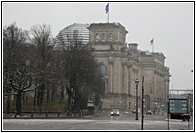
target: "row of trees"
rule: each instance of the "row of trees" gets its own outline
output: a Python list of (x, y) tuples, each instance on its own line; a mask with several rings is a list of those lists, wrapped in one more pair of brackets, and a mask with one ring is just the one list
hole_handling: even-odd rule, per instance
[[(18, 115), (21, 115), (22, 111), (21, 109), (25, 99), (21, 97), (28, 92), (34, 92), (32, 97), (33, 107), (39, 109), (39, 112), (42, 112), (43, 107), (43, 103), (46, 103), (47, 108), (52, 103), (57, 103), (63, 106), (67, 105), (67, 109), (71, 111), (77, 111), (86, 106), (87, 99), (94, 94), (104, 94), (103, 80), (98, 70), (99, 66), (92, 54), (92, 50), (86, 45), (82, 45), (81, 40), (77, 38), (77, 34), (73, 35), (76, 36), (70, 40), (70, 45), (63, 43), (61, 36), (58, 39), (62, 48), (61, 50), (55, 50), (54, 48), (55, 42), (52, 36), (51, 30), (49, 25), (34, 25), (29, 31), (23, 30), (17, 27), (15, 23), (8, 26), (4, 26), (3, 31), (3, 92), (4, 96), (7, 96), (7, 113), (9, 113), (10, 107), (10, 96), (15, 94), (15, 104), (16, 110)], [(68, 97), (67, 104), (62, 104), (66, 102), (65, 101), (65, 95)]]

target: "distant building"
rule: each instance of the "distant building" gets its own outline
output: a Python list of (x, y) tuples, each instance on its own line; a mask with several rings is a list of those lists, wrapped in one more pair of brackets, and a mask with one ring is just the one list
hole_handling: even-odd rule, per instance
[[(145, 106), (145, 110), (151, 109), (160, 112), (167, 109), (167, 104), (169, 92), (169, 76), (170, 78), (169, 68), (165, 66), (165, 55), (159, 52), (154, 52), (142, 51), (137, 48), (139, 44), (135, 43), (126, 43), (126, 34), (129, 32), (119, 23), (91, 23), (87, 28), (89, 32), (89, 38), (88, 44), (93, 50), (94, 55), (100, 64), (100, 70), (104, 78), (105, 84), (105, 95), (101, 97), (101, 106), (103, 110), (109, 110), (112, 108), (118, 108), (122, 110), (130, 110), (135, 109), (136, 101), (136, 88), (135, 81), (136, 79), (140, 80), (138, 89), (139, 93), (138, 95), (139, 97), (139, 108), (141, 108), (141, 102), (142, 80), (142, 76), (144, 76), (144, 96), (145, 100), (144, 104)], [(76, 26), (75, 24), (71, 26)]]

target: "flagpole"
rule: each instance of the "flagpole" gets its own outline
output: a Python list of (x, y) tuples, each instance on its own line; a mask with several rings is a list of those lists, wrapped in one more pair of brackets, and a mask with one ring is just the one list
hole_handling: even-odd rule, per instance
[(106, 10), (105, 8), (106, 11), (107, 17), (107, 23), (109, 23), (109, 2), (106, 6)]
[(109, 22), (109, 10), (108, 12), (108, 24)]
[(153, 54), (154, 52), (154, 47), (155, 43), (154, 36), (153, 38)]
[(154, 53), (154, 36), (153, 38), (152, 41), (153, 39), (152, 44), (152, 53)]
[(154, 43), (152, 46), (152, 53), (154, 53)]

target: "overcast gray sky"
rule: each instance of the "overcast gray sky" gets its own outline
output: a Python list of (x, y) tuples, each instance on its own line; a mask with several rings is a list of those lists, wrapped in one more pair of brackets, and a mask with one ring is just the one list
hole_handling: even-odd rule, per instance
[[(128, 43), (133, 42), (137, 42), (139, 45), (139, 49), (143, 50), (152, 51), (152, 48), (150, 44), (150, 40), (154, 37), (155, 44), (154, 49), (155, 52), (162, 52), (166, 56), (165, 65), (170, 68), (170, 74), (172, 75), (170, 83), (170, 88), (192, 89), (194, 81), (193, 78), (193, 73), (190, 72), (194, 68), (193, 64), (195, 55), (193, 53), (194, 49), (193, 45), (194, 41), (194, 27), (193, 23), (194, 17), (193, 11), (194, 7), (193, 3), (184, 2), (178, 3), (180, 2), (163, 2), (136, 2), (109, 2), (109, 22), (118, 22), (125, 26), (126, 30), (129, 32), (126, 37), (126, 40)], [(58, 32), (69, 25), (76, 23), (103, 23), (107, 22), (107, 15), (105, 12), (105, 7), (108, 2), (90, 3), (79, 2), (75, 3), (71, 3), (65, 2), (59, 3), (20, 3), (17, 2), (13, 3), (3, 3), (3, 25), (9, 25), (14, 22), (16, 22), (16, 25), (21, 28), (26, 30), (30, 30), (31, 26), (37, 24), (47, 24), (51, 25), (54, 38), (58, 33)]]

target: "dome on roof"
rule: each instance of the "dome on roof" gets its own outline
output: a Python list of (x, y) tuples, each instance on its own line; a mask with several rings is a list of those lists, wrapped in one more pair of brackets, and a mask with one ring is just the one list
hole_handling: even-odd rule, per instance
[(87, 44), (89, 41), (89, 29), (88, 31), (89, 24), (85, 24), (75, 23), (66, 27), (62, 30), (59, 33), (56, 38), (56, 43), (59, 44), (61, 43), (62, 45), (62, 43), (66, 45), (71, 44), (71, 43), (77, 41), (75, 40), (79, 41), (77, 40), (81, 41), (81, 44)]

